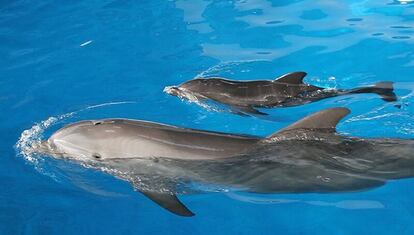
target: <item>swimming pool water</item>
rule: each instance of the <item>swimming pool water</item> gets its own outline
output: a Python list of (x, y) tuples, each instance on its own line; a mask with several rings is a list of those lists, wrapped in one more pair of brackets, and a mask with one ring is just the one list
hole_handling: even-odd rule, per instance
[[(394, 180), (381, 187), (361, 192), (329, 194), (273, 194), (265, 195), (242, 192), (208, 193), (181, 197), (182, 201), (198, 215), (190, 218), (184, 218), (168, 213), (142, 195), (134, 191), (129, 184), (102, 173), (67, 162), (32, 158), (26, 147), (35, 139), (45, 138), (64, 124), (83, 119), (117, 117), (141, 119), (206, 130), (266, 136), (308, 114), (327, 107), (344, 106), (353, 111), (338, 127), (339, 132), (353, 136), (414, 138), (413, 80), (414, 72), (414, 4), (411, 0), (315, 1), (287, 0), (277, 1), (255, 0), (228, 1), (176, 0), (130, 1), (126, 0), (100, 1), (0, 1), (0, 186), (0, 234), (287, 234), (414, 234), (414, 179)], [(394, 81), (400, 107), (384, 102), (372, 94), (333, 98), (303, 106), (270, 110), (271, 115), (288, 118), (283, 123), (213, 111), (180, 100), (163, 93), (163, 88), (200, 76), (220, 76), (239, 80), (270, 79), (291, 71), (307, 71), (306, 83), (333, 88), (348, 88), (372, 84), (379, 81)]]

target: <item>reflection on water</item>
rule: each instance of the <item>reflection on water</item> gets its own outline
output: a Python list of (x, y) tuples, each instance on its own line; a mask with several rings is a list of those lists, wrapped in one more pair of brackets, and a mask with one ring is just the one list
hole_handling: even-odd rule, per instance
[(297, 199), (286, 199), (282, 197), (277, 197), (255, 196), (247, 194), (237, 193), (233, 192), (231, 193), (226, 193), (226, 197), (227, 196), (233, 199), (244, 202), (258, 204), (280, 204), (301, 203), (311, 205), (322, 206), (333, 207), (350, 210), (371, 209), (382, 209), (386, 207), (382, 203), (378, 201), (368, 200), (346, 200), (334, 202), (326, 201), (309, 201)]
[(390, 5), (395, 4), (399, 5), (398, 4), (404, 5), (409, 4), (414, 4), (414, 0), (393, 0), (393, 2), (388, 4), (390, 4)]
[[(271, 1), (262, 0), (225, 2), (207, 4), (204, 0), (202, 4), (189, 4), (187, 0), (177, 1), (176, 7), (184, 10), (184, 19), (189, 25), (189, 29), (196, 30), (201, 34), (207, 33), (211, 39), (202, 44), (204, 54), (218, 59), (222, 61), (233, 61), (241, 58), (246, 60), (257, 59), (273, 60), (310, 47), (322, 47), (320, 53), (327, 53), (341, 50), (356, 44), (363, 40), (374, 38), (387, 41), (398, 40), (403, 40), (407, 43), (412, 44), (412, 31), (401, 30), (401, 27), (407, 27), (407, 22), (402, 18), (414, 13), (414, 8), (402, 8), (398, 5), (392, 6), (383, 1), (357, 1), (351, 4), (335, 1), (299, 1), (284, 5), (275, 4)], [(230, 31), (223, 31), (217, 21), (234, 24), (234, 28)], [(218, 17), (208, 14), (213, 9), (221, 9), (227, 13)], [(240, 32), (250, 36), (243, 38), (237, 37)], [(396, 1), (403, 5), (413, 1)], [(225, 43), (219, 40), (226, 37)]]

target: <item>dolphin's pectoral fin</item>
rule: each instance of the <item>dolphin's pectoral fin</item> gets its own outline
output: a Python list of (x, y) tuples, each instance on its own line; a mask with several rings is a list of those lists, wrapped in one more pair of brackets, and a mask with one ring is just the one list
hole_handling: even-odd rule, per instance
[(244, 117), (248, 117), (249, 115), (244, 112), (240, 109), (234, 106), (230, 106), (229, 111), (231, 113), (239, 115)]
[(260, 111), (256, 109), (251, 106), (231, 106), (231, 111), (234, 113), (238, 114), (242, 116), (248, 116), (245, 114), (260, 115), (267, 115), (269, 114)]
[(276, 82), (292, 84), (303, 84), (303, 80), (304, 78), (307, 74), (304, 72), (294, 72), (290, 73), (283, 75), (282, 76), (275, 79)]
[(321, 130), (335, 132), (336, 130), (336, 126), (342, 118), (349, 114), (350, 110), (346, 108), (337, 107), (339, 108), (332, 108), (323, 110), (310, 115), (302, 119), (283, 129), (272, 135), (268, 138), (276, 137), (286, 132), (299, 129)]
[(180, 201), (179, 200), (176, 195), (167, 193), (162, 193), (145, 191), (141, 191), (144, 195), (165, 209), (177, 215), (189, 217), (196, 215), (192, 212)]

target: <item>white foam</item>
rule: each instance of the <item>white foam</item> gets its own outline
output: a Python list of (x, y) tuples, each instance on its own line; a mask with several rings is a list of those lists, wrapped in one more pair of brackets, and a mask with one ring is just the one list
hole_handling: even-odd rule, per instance
[(38, 143), (39, 143), (42, 137), (45, 130), (54, 124), (58, 121), (73, 116), (75, 112), (65, 114), (54, 117), (53, 116), (39, 123), (37, 123), (29, 129), (23, 131), (17, 143), (16, 142), (16, 147), (21, 155), (28, 161), (33, 163), (37, 163), (38, 159), (34, 157), (35, 152), (33, 146)]
[(77, 111), (71, 112), (64, 114), (50, 117), (40, 122), (36, 123), (29, 129), (23, 131), (20, 137), (15, 146), (16, 150), (17, 150), (19, 155), (23, 157), (26, 161), (34, 165), (35, 169), (44, 174), (55, 177), (49, 173), (44, 171), (42, 167), (43, 158), (38, 154), (36, 153), (35, 148), (40, 142), (43, 138), (43, 135), (46, 130), (56, 124), (60, 121), (70, 118), (83, 111), (113, 105), (125, 104), (136, 103), (131, 101), (123, 101), (121, 102), (112, 102), (101, 104), (96, 105), (92, 105)]

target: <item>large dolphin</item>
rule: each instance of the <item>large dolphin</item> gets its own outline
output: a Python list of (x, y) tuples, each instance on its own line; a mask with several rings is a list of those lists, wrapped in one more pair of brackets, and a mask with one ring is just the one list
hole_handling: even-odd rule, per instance
[(232, 111), (239, 114), (251, 114), (266, 115), (266, 113), (261, 112), (255, 108), (287, 107), (301, 105), (320, 100), (325, 98), (358, 93), (375, 93), (381, 96), (382, 99), (388, 102), (396, 101), (397, 99), (393, 91), (393, 86), (391, 82), (379, 82), (372, 86), (358, 88), (345, 90), (343, 89), (327, 89), (304, 83), (303, 80), (306, 75), (306, 72), (292, 72), (272, 80), (237, 81), (214, 77), (208, 78), (199, 78), (187, 81), (178, 86), (168, 86), (163, 90), (168, 94), (191, 100), (194, 99), (201, 101), (211, 100), (223, 104), (230, 106)]
[(131, 183), (133, 187), (164, 208), (178, 215), (185, 216), (195, 215), (180, 201), (176, 195), (200, 192), (205, 188), (217, 190), (233, 189), (259, 193), (292, 193), (356, 191), (383, 185), (387, 180), (414, 176), (414, 140), (382, 138), (367, 139), (343, 136), (336, 132), (336, 125), (350, 111), (345, 108), (332, 108), (315, 113), (267, 137), (261, 137), (238, 135), (190, 129), (143, 121), (120, 119), (111, 119), (79, 122), (63, 127), (37, 146), (39, 152), (49, 154), (59, 159), (68, 159), (80, 163), (85, 166), (101, 170)]

